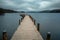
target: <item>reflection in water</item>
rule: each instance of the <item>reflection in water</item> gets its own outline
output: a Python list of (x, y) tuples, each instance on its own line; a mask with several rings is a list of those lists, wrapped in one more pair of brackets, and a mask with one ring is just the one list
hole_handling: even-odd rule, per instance
[(6, 13), (0, 13), (0, 16), (4, 15)]

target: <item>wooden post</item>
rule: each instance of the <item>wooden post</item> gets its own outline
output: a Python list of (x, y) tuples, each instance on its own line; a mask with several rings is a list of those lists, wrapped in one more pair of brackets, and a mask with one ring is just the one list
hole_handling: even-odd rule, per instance
[(37, 28), (38, 32), (40, 28), (40, 24), (38, 23), (37, 23)]
[(51, 40), (51, 33), (49, 32), (48, 31), (46, 40)]
[(21, 18), (21, 23), (23, 19), (24, 18)]
[(7, 32), (5, 30), (3, 33), (3, 40), (8, 40)]
[(26, 14), (20, 14), (20, 16), (24, 18)]
[(34, 25), (36, 25), (36, 21), (34, 19)]
[(28, 16), (31, 18), (32, 22), (33, 20), (33, 19), (31, 15)]
[(19, 20), (19, 26), (20, 24), (20, 18)]

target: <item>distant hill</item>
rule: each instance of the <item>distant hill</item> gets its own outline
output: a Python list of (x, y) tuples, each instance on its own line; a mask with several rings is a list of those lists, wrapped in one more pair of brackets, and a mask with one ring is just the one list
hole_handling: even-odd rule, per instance
[(60, 9), (52, 9), (54, 10), (49, 10), (37, 11), (26, 11), (26, 13), (60, 13)]
[(16, 13), (18, 12), (13, 10), (7, 9), (0, 8), (0, 14), (5, 13)]
[(60, 9), (55, 9), (51, 10), (49, 10), (39, 11), (42, 13), (60, 13)]
[(57, 9), (49, 10), (37, 11), (15, 11), (10, 9), (6, 9), (0, 8), (0, 14), (7, 13), (60, 13), (60, 9)]

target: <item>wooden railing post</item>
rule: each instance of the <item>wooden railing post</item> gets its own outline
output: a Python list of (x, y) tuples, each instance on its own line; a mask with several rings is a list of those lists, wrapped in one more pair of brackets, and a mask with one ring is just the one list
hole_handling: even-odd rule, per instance
[(37, 28), (38, 32), (40, 28), (40, 24), (38, 23), (37, 23)]
[(33, 19), (31, 15), (28, 16), (31, 18), (32, 22), (33, 20)]
[(19, 20), (19, 26), (20, 24), (20, 18)]
[(34, 25), (36, 25), (36, 21), (34, 19)]
[(7, 32), (5, 30), (3, 33), (3, 40), (8, 40)]
[(23, 19), (24, 18), (21, 18), (21, 23)]
[(51, 40), (51, 33), (49, 32), (48, 31), (46, 40)]
[(21, 18), (21, 23), (23, 19), (24, 19), (25, 15), (26, 14), (21, 14), (19, 15), (23, 18)]

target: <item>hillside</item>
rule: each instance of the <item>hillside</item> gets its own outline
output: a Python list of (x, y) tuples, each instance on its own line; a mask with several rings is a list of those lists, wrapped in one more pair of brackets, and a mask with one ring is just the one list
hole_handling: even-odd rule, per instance
[(13, 10), (7, 9), (0, 8), (0, 14), (3, 13), (16, 13), (18, 12)]
[(60, 9), (55, 9), (51, 10), (46, 10), (40, 12), (42, 13), (60, 13)]

